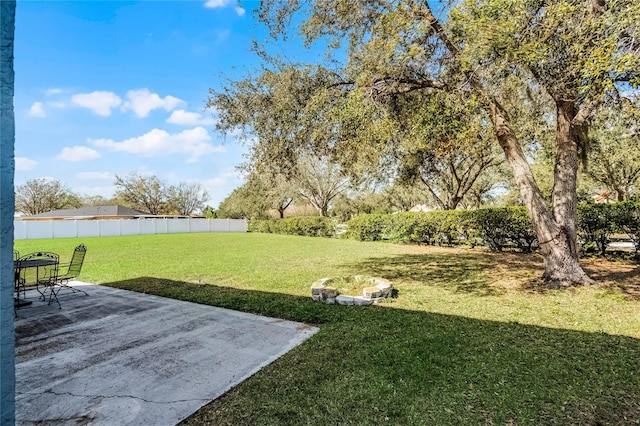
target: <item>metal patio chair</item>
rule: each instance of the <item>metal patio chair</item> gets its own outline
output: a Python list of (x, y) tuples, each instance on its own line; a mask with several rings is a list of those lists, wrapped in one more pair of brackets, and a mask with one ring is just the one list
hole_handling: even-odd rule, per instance
[(57, 274), (49, 278), (47, 285), (51, 287), (51, 294), (50, 298), (53, 297), (60, 307), (60, 304), (57, 296), (61, 290), (65, 289), (70, 290), (75, 293), (78, 292), (88, 295), (86, 291), (70, 286), (69, 282), (80, 275), (86, 253), (86, 246), (81, 244), (74, 249), (71, 261), (68, 263), (60, 264), (57, 270)]
[(20, 272), (20, 268), (18, 266), (18, 261), (20, 257), (20, 252), (14, 249), (13, 252), (14, 274), (14, 283), (15, 287), (16, 297), (19, 298), (19, 294), (21, 289), (22, 289), (24, 297), (26, 298), (26, 291), (25, 280), (21, 278)]

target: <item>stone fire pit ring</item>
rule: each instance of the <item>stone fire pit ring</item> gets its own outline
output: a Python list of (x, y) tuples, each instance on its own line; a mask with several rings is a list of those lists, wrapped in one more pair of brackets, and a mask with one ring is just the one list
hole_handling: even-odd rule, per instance
[(361, 282), (363, 286), (361, 296), (342, 295), (334, 285), (337, 280), (344, 279), (344, 277), (323, 278), (313, 283), (311, 287), (311, 295), (313, 300), (329, 304), (354, 305), (369, 305), (380, 301), (391, 296), (393, 289), (392, 283), (381, 278), (361, 276), (358, 275), (350, 277), (357, 282)]

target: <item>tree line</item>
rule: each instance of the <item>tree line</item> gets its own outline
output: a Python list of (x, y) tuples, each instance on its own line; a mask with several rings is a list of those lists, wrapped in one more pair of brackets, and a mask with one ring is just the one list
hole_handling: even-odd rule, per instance
[(71, 209), (89, 206), (112, 205), (117, 204), (132, 208), (154, 215), (167, 214), (187, 215), (204, 210), (206, 202), (209, 198), (209, 194), (199, 183), (187, 182), (181, 182), (176, 185), (171, 185), (154, 175), (144, 175), (133, 173), (126, 176), (116, 175), (115, 185), (117, 189), (112, 198), (107, 198), (100, 196), (84, 196), (74, 193), (63, 183), (55, 179), (33, 179), (15, 188), (15, 211), (27, 215), (34, 215), (60, 209)]
[(616, 0), (517, 0), (506, 2), (463, 0), (441, 3), (435, 13), (429, 2), (380, 0), (326, 1), (264, 0), (257, 15), (269, 29), (272, 40), (291, 42), (298, 36), (308, 45), (328, 46), (325, 64), (293, 63), (268, 53), (269, 43), (255, 45), (263, 60), (259, 68), (212, 91), (207, 105), (219, 112), (218, 128), (223, 131), (244, 129), (244, 141), (250, 149), (249, 176), (257, 176), (269, 187), (274, 176), (292, 182), (300, 175), (299, 164), (309, 158), (337, 169), (355, 187), (365, 182), (401, 182), (420, 185), (440, 209), (456, 209), (472, 197), (496, 192), (490, 174), (504, 175), (516, 192), (513, 201), (525, 206), (540, 244), (544, 262), (544, 279), (550, 286), (593, 283), (580, 265), (577, 240), (577, 207), (579, 196), (579, 176), (587, 176), (606, 187), (621, 200), (637, 191), (638, 133), (637, 120), (637, 89), (640, 84), (640, 3)]

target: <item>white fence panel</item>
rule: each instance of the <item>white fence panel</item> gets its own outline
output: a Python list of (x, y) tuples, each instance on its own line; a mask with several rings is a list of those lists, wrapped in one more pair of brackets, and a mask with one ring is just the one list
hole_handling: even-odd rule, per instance
[(77, 220), (75, 221), (77, 232), (75, 236), (79, 236), (94, 237), (100, 236), (99, 231), (99, 221), (95, 220)]
[(77, 231), (75, 221), (64, 221), (59, 224), (54, 224), (52, 227), (53, 238), (71, 238), (77, 236)]
[(120, 235), (140, 235), (140, 220), (118, 220), (119, 229)]
[(142, 234), (153, 234), (157, 233), (156, 230), (156, 219), (146, 219), (144, 220), (138, 220), (139, 224), (139, 233)]
[(121, 235), (120, 231), (119, 220), (98, 220), (98, 230), (99, 236), (119, 236)]
[(18, 240), (31, 239), (60, 238), (83, 237), (110, 236), (149, 234), (184, 233), (223, 232), (247, 232), (247, 224), (245, 220), (225, 219), (182, 219), (151, 218), (147, 219), (89, 220), (20, 221), (14, 221), (14, 239)]
[(210, 232), (210, 224), (209, 226), (210, 221), (206, 219), (191, 219), (190, 222), (190, 228), (189, 232)]
[(227, 232), (247, 232), (247, 222), (244, 220), (237, 220), (227, 219), (227, 225), (228, 227)]
[(189, 233), (189, 224), (190, 220), (186, 219), (187, 220), (164, 219), (167, 221), (167, 233)]

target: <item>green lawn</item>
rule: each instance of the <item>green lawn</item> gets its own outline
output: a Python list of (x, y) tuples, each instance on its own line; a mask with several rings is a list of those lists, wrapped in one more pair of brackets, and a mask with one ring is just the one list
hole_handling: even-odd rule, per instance
[[(186, 424), (293, 424), (453, 424), (556, 424), (561, 425), (640, 424), (640, 272), (637, 265), (597, 260), (585, 260), (586, 269), (600, 282), (594, 287), (563, 290), (540, 289), (541, 261), (540, 256), (467, 249), (451, 249), (262, 234), (178, 234), (147, 236), (17, 241), (16, 247), (22, 254), (37, 250), (60, 252), (63, 262), (79, 242), (86, 243), (88, 251), (82, 280), (319, 325), (320, 332), (187, 420)], [(310, 301), (310, 284), (319, 278), (354, 274), (375, 275), (392, 281), (399, 295), (377, 306), (361, 307), (324, 305)]]

